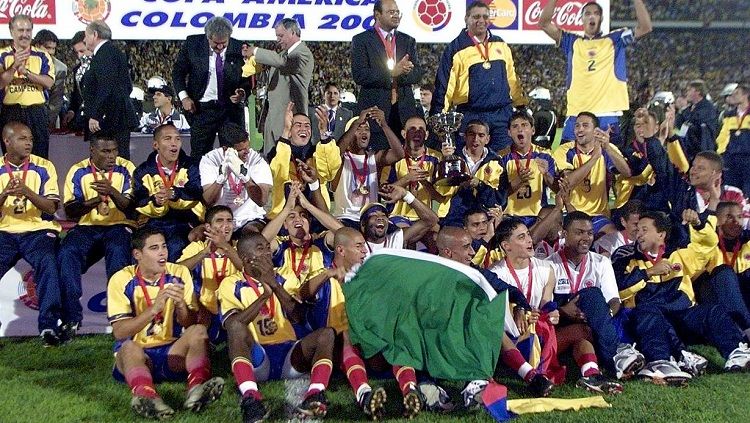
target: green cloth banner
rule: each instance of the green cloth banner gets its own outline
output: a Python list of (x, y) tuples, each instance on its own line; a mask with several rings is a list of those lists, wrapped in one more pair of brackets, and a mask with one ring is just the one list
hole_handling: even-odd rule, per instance
[(456, 262), (429, 254), (408, 250), (383, 249), (372, 254), (356, 271), (355, 275), (345, 283), (344, 288), (351, 341), (360, 347), (366, 359), (381, 352), (389, 364), (411, 366), (418, 370), (426, 370), (432, 377), (453, 380), (489, 379), (492, 375), (499, 357), (504, 325), (504, 317), (507, 301), (505, 292), (498, 295), (478, 270)]

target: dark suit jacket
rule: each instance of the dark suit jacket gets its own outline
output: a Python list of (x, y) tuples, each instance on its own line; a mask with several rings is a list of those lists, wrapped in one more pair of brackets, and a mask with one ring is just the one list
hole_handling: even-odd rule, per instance
[[(345, 131), (346, 124), (353, 116), (352, 111), (340, 105), (336, 108), (336, 113), (334, 118), (335, 122), (335, 127), (332, 136), (336, 141), (340, 140)], [(311, 119), (311, 124), (313, 133), (311, 141), (316, 142), (320, 140), (320, 133), (318, 127), (318, 119), (314, 107), (310, 107), (308, 111), (308, 115)]]
[[(179, 52), (173, 67), (172, 77), (176, 96), (182, 91), (186, 91), (189, 97), (196, 103), (202, 98), (208, 85), (209, 75), (209, 61), (210, 49), (207, 37), (203, 34), (188, 36)], [(241, 52), (241, 42), (231, 37), (224, 56), (224, 77), (223, 92), (218, 95), (228, 106), (232, 104), (229, 99), (234, 93), (237, 88), (244, 88), (249, 95), (250, 86), (244, 86), (250, 83), (242, 79), (242, 67), (244, 63)], [(241, 103), (237, 103), (236, 107), (241, 107)]]
[[(391, 107), (391, 94), (392, 78), (387, 65), (387, 57), (385, 48), (375, 28), (356, 34), (352, 39), (351, 54), (351, 67), (353, 79), (360, 88), (358, 99), (359, 109), (353, 112), (358, 115), (362, 110), (372, 106), (376, 106), (385, 112), (386, 121), (388, 121)], [(421, 113), (417, 110), (412, 85), (420, 83), (424, 72), (418, 61), (415, 38), (396, 30), (396, 63), (408, 54), (414, 67), (410, 74), (402, 75), (396, 79), (398, 95), (398, 109), (403, 124), (407, 118)]]
[(99, 121), (102, 132), (113, 134), (135, 128), (138, 123), (130, 97), (133, 87), (129, 72), (129, 67), (126, 55), (111, 41), (106, 41), (98, 50), (81, 82), (81, 92), (85, 107), (85, 116)]

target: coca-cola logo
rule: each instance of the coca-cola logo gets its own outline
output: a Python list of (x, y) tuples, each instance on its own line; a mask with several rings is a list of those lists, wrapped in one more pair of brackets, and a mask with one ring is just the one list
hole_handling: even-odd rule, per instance
[(8, 23), (13, 17), (22, 14), (30, 16), (34, 24), (56, 24), (55, 4), (55, 0), (0, 0), (0, 24)]
[[(553, 14), (552, 22), (562, 29), (572, 31), (583, 31), (582, 11), (583, 7), (587, 2), (583, 1), (566, 1), (558, 3)], [(524, 29), (539, 29), (539, 22), (542, 12), (543, 6), (541, 0), (524, 0)]]

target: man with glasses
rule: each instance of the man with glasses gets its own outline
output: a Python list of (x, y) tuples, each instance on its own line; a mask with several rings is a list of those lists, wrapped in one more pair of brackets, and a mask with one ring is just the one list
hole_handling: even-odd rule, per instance
[[(415, 104), (412, 85), (421, 83), (423, 70), (417, 57), (416, 42), (414, 38), (397, 30), (402, 15), (395, 0), (377, 0), (374, 5), (374, 13), (375, 23), (374, 28), (356, 35), (352, 40), (351, 58), (352, 76), (355, 82), (360, 87), (357, 115), (361, 111), (374, 106), (385, 112), (385, 122), (395, 133), (399, 134), (407, 119), (420, 113)], [(370, 124), (373, 129), (371, 146), (376, 150), (388, 148), (387, 140), (379, 125)]]
[(244, 114), (242, 105), (245, 99), (245, 89), (240, 89), (243, 61), (241, 43), (231, 37), (233, 24), (223, 17), (214, 17), (205, 24), (205, 35), (194, 35), (188, 36), (175, 61), (172, 76), (173, 83), (191, 128), (191, 157), (199, 159), (213, 148), (214, 141), (222, 125), (228, 121), (244, 126)]

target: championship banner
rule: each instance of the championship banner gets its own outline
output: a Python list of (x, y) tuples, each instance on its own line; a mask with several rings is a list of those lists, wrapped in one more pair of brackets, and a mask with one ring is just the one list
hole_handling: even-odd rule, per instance
[[(69, 39), (89, 22), (99, 19), (103, 20), (112, 28), (114, 40), (183, 40), (189, 35), (201, 33), (207, 20), (216, 15), (224, 16), (232, 22), (235, 29), (233, 38), (250, 41), (275, 39), (273, 25), (285, 18), (295, 18), (302, 28), (302, 39), (308, 41), (350, 41), (354, 35), (373, 26), (373, 0), (0, 0), (0, 37), (10, 38), (6, 23), (15, 15), (22, 13), (32, 16), (35, 32), (43, 28), (52, 30), (60, 39)], [(447, 43), (454, 39), (465, 26), (464, 18), (469, 0), (397, 0), (402, 16), (399, 30), (412, 36), (420, 43)], [(536, 44), (552, 44), (551, 40), (537, 27), (544, 0), (482, 0), (489, 5), (493, 32), (511, 43)], [(585, 1), (559, 0), (553, 20), (562, 28), (573, 31), (583, 31), (580, 13)], [(609, 31), (609, 0), (599, 1), (604, 11), (603, 32)]]

